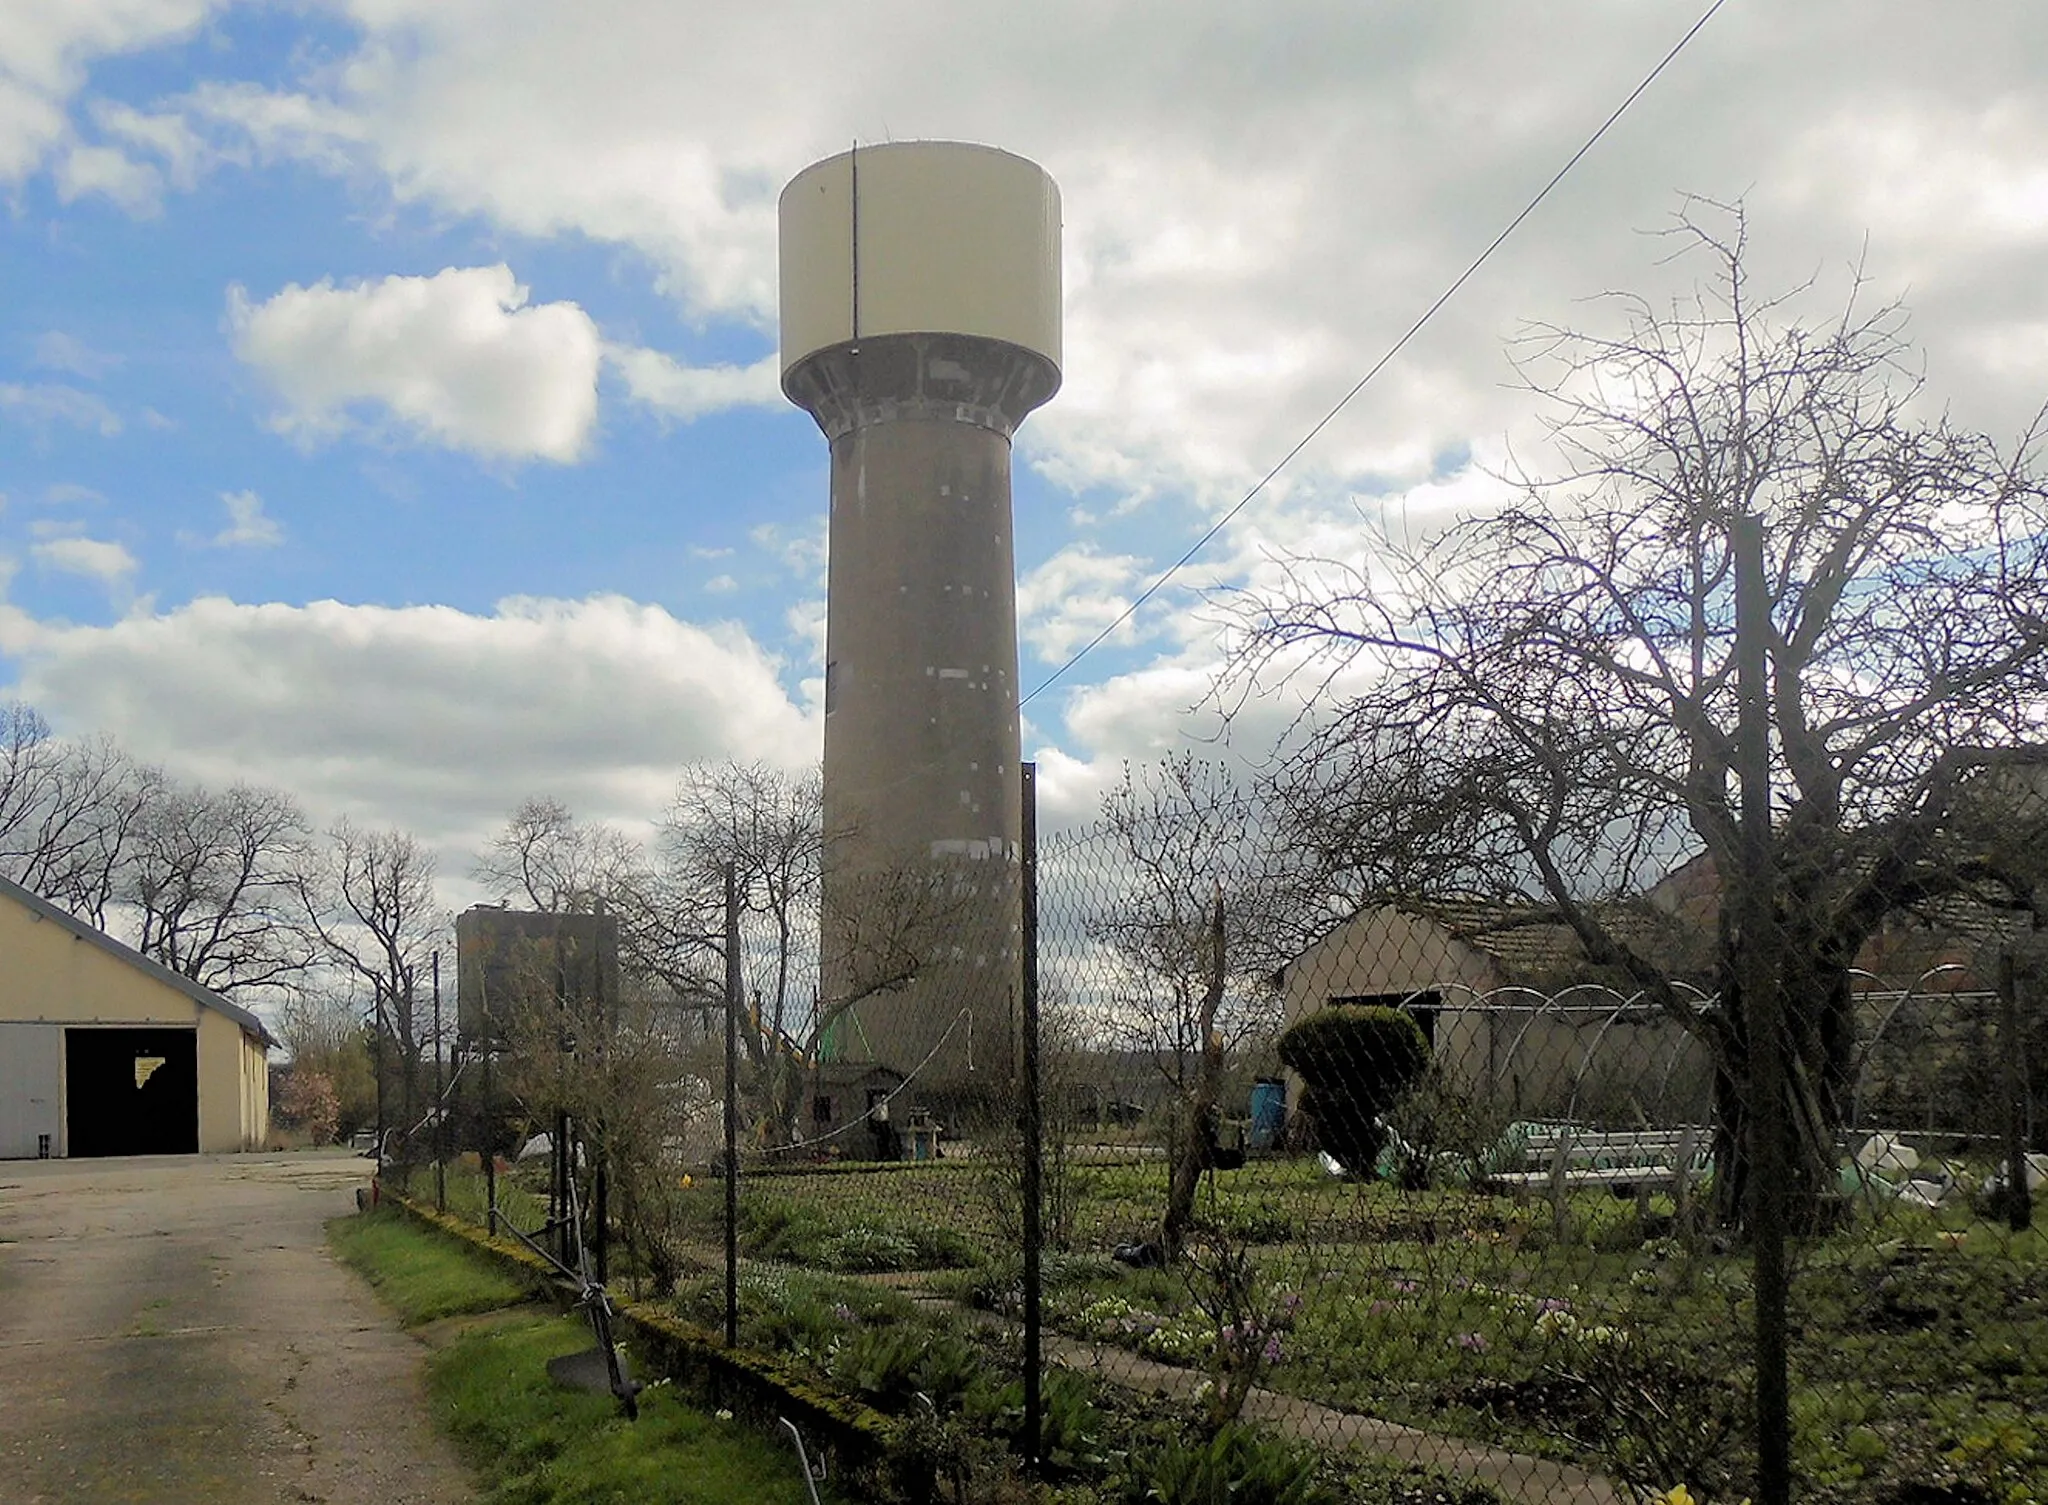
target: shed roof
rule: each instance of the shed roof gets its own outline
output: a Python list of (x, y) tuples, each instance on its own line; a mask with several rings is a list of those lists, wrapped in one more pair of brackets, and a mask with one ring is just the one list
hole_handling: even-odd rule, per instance
[[(1489, 958), (1504, 983), (1547, 990), (1598, 981), (1627, 986), (1618, 968), (1592, 963), (1578, 937), (1551, 905), (1474, 897), (1388, 899), (1364, 906), (1316, 944), (1324, 944), (1348, 925), (1375, 912), (1396, 911), (1439, 925), (1446, 933)], [(1642, 901), (1605, 901), (1587, 906), (1609, 935), (1680, 978), (1704, 970), (1706, 959), (1700, 947), (1707, 934), (1685, 917), (1674, 916)]]
[[(1481, 900), (1421, 901), (1401, 906), (1444, 925), (1451, 933), (1493, 957), (1509, 982), (1541, 986), (1598, 979), (1601, 970), (1590, 960), (1578, 936), (1551, 906)], [(1680, 976), (1697, 969), (1698, 959), (1688, 955), (1699, 938), (1693, 927), (1642, 902), (1608, 901), (1586, 906), (1601, 928), (1617, 942)]]
[(0, 876), (0, 898), (10, 899), (33, 913), (37, 918), (56, 924), (77, 939), (90, 944), (186, 996), (195, 1003), (226, 1016), (267, 1047), (278, 1043), (258, 1016), (190, 978), (168, 968), (18, 884)]

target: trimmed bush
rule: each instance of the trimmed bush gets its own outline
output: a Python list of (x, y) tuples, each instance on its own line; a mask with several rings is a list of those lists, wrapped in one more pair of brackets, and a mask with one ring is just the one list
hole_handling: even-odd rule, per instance
[(1278, 1046), (1281, 1062), (1303, 1079), (1306, 1089), (1303, 1103), (1321, 1147), (1354, 1175), (1372, 1178), (1388, 1134), (1380, 1120), (1423, 1080), (1430, 1063), (1430, 1046), (1414, 1020), (1402, 1010), (1385, 1006), (1334, 1005), (1302, 1018), (1282, 1036)]

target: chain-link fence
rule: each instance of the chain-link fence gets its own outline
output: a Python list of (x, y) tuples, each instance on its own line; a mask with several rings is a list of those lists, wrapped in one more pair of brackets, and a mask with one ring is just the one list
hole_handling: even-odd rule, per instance
[(1028, 1474), (1079, 1499), (2012, 1502), (2048, 1497), (2038, 1410), (2048, 1379), (2048, 1297), (2030, 1199), (2048, 1169), (2048, 1134), (2031, 1109), (2048, 1071), (2030, 914), (1952, 898), (1887, 920), (1853, 963), (1820, 973), (1799, 959), (1781, 900), (1760, 972), (1710, 862), (1684, 864), (1644, 895), (1571, 906), (1421, 893), (1317, 907), (1250, 798), (1213, 789), (1123, 805), (1024, 851), (1014, 944), (989, 946), (986, 916), (939, 900), (991, 889), (966, 869), (936, 868), (918, 912), (933, 916), (906, 977), (826, 1008), (801, 993), (819, 971), (734, 898), (723, 991), (704, 997), (551, 994), (544, 1019), (468, 1037), (447, 1069), (445, 1199), (452, 1211), (546, 1227), (577, 1176), (609, 1237), (611, 1285), (897, 1418), (940, 1498), (991, 1499)]

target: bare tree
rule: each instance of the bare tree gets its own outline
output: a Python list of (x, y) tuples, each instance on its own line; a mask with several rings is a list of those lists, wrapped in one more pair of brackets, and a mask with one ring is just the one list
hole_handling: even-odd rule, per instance
[(390, 1039), (397, 1059), (380, 1064), (397, 1071), (403, 1124), (412, 1125), (422, 1057), (430, 1044), (424, 994), (432, 952), (448, 933), (448, 917), (437, 901), (433, 857), (409, 832), (364, 830), (343, 818), (329, 830), (325, 850), (306, 865), (299, 890), (304, 919), (324, 958), (370, 992), (379, 1039)]
[(1086, 922), (1087, 935), (1115, 955), (1123, 982), (1114, 993), (1106, 1026), (1112, 1039), (1151, 1058), (1167, 1081), (1175, 1107), (1167, 1205), (1161, 1223), (1162, 1243), (1176, 1251), (1189, 1228), (1201, 1172), (1209, 1164), (1227, 1060), (1250, 1036), (1276, 1022), (1270, 978), (1282, 958), (1273, 951), (1273, 872), (1255, 805), (1222, 770), (1185, 754), (1136, 773), (1128, 766), (1103, 801), (1104, 827), (1127, 880), (1115, 897)]
[[(818, 911), (825, 846), (821, 787), (817, 772), (792, 773), (756, 763), (696, 766), (685, 771), (662, 829), (663, 870), (673, 893), (701, 895), (722, 907), (723, 872), (731, 864), (741, 907), (743, 967), (758, 980), (738, 1027), (748, 1075), (742, 1085), (767, 1138), (794, 1138), (805, 1083), (829, 1042), (861, 1004), (908, 989), (944, 945), (961, 941), (974, 893), (987, 875), (942, 861), (886, 866), (864, 875), (859, 900), (824, 921)], [(832, 997), (819, 994), (820, 943), (829, 940), (842, 965)]]
[(471, 874), (500, 898), (542, 912), (588, 912), (607, 907), (642, 880), (646, 867), (644, 855), (632, 839), (608, 824), (579, 822), (566, 805), (552, 798), (537, 797), (524, 800), (482, 853)]
[(797, 1022), (798, 1003), (792, 991), (814, 965), (822, 833), (822, 793), (817, 773), (794, 774), (759, 763), (694, 765), (686, 769), (662, 825), (661, 844), (671, 882), (672, 905), (680, 912), (688, 894), (705, 910), (722, 907), (723, 872), (728, 863), (734, 869), (742, 912), (767, 928), (766, 984), (742, 1037), (754, 1068), (763, 1067), (773, 1043), (786, 1037)]
[[(1900, 310), (1848, 304), (1824, 323), (1798, 323), (1792, 298), (1758, 301), (1746, 279), (1741, 213), (1692, 204), (1674, 233), (1715, 265), (1711, 284), (1669, 312), (1623, 297), (1619, 334), (1546, 330), (1526, 353), (1534, 387), (1552, 406), (1565, 470), (1501, 513), (1464, 522), (1410, 550), (1377, 547), (1365, 562), (1296, 558), (1289, 585), (1255, 610), (1241, 673), (1320, 660), (1327, 693), (1280, 782), (1294, 837), (1351, 901), (1473, 891), (1529, 898), (1572, 929), (1594, 963), (1618, 968), (1711, 1047), (1721, 1076), (1717, 1192), (1728, 1217), (1741, 1208), (1752, 1031), (1738, 986), (1745, 947), (1744, 841), (1761, 842), (1777, 904), (1771, 940), (1781, 944), (1797, 1207), (1824, 1217), (1855, 1052), (1849, 966), (1885, 917), (1966, 887), (2014, 904), (2025, 897), (1985, 854), (1953, 839), (1973, 786), (2030, 757), (2048, 695), (2048, 514), (2035, 429), (2008, 449), (1919, 412)], [(1636, 894), (1680, 859), (1700, 855), (1715, 880), (1703, 916), (1719, 1006), (1697, 1009), (1671, 983), (1678, 964), (1625, 934), (1593, 900)], [(1739, 787), (1735, 537), (1755, 521), (1768, 597), (1768, 830), (1745, 823)]]
[(158, 771), (138, 764), (107, 738), (67, 741), (55, 738), (39, 713), (19, 701), (0, 705), (0, 874), (105, 929), (136, 825), (164, 785)]
[[(682, 1190), (684, 1166), (708, 1151), (712, 1100), (707, 1085), (690, 1074), (671, 1011), (642, 996), (627, 995), (611, 1006), (601, 1000), (562, 997), (557, 964), (544, 946), (512, 959), (510, 996), (503, 1000), (506, 1050), (500, 1061), (504, 1085), (535, 1122), (555, 1124), (561, 1114), (573, 1122), (573, 1133), (594, 1152), (577, 1174), (604, 1169), (617, 1226), (635, 1257), (635, 1280), (644, 1272), (658, 1295), (670, 1294), (687, 1265), (687, 1193)], [(593, 1184), (584, 1205), (599, 1206)]]
[(619, 921), (621, 962), (629, 987), (697, 1016), (700, 1028), (723, 993), (718, 941), (723, 929), (721, 882), (673, 859), (654, 865), (641, 845), (611, 824), (582, 822), (559, 800), (532, 797), (518, 807), (472, 869), (472, 876), (490, 888), (499, 900), (543, 912), (605, 912)]
[(171, 786), (144, 807), (134, 825), (118, 897), (137, 912), (138, 949), (167, 967), (223, 994), (288, 982), (303, 972), (313, 957), (302, 923), (303, 874), (310, 859), (307, 824), (294, 798), (280, 791), (238, 784), (218, 794), (196, 786)]

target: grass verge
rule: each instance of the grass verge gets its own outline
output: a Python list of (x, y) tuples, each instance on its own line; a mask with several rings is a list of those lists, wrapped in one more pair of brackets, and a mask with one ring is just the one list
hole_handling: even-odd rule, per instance
[(396, 1310), (407, 1327), (448, 1317), (493, 1311), (530, 1300), (532, 1290), (450, 1239), (419, 1226), (395, 1212), (379, 1211), (331, 1220), (326, 1231), (338, 1257), (365, 1276), (382, 1299)]
[(338, 1218), (328, 1224), (329, 1240), (340, 1258), (361, 1272), (408, 1326), (445, 1318), (501, 1313), (458, 1332), (428, 1359), (427, 1380), (436, 1418), (476, 1473), (483, 1505), (793, 1505), (808, 1498), (793, 1451), (736, 1424), (689, 1408), (665, 1385), (643, 1392), (638, 1422), (624, 1421), (610, 1397), (560, 1389), (545, 1373), (548, 1359), (590, 1346), (590, 1332), (580, 1319), (524, 1306), (533, 1294), (526, 1286), (454, 1241), (393, 1211)]
[(793, 1453), (738, 1425), (692, 1410), (665, 1385), (643, 1393), (639, 1421), (624, 1421), (609, 1397), (561, 1390), (545, 1375), (546, 1360), (589, 1346), (589, 1332), (576, 1318), (534, 1318), (465, 1333), (429, 1361), (429, 1385), (438, 1416), (482, 1478), (481, 1498), (490, 1505), (791, 1505), (807, 1498)]

